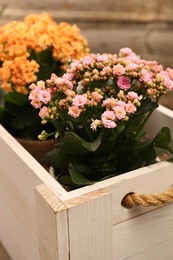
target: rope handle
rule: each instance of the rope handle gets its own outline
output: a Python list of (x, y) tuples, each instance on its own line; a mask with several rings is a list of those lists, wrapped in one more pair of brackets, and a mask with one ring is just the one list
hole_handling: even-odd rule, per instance
[(165, 191), (165, 192), (157, 194), (142, 194), (130, 193), (126, 194), (122, 200), (122, 206), (129, 208), (136, 206), (141, 206), (145, 207), (152, 206), (160, 206), (166, 203), (172, 202), (173, 200), (173, 186), (172, 186)]

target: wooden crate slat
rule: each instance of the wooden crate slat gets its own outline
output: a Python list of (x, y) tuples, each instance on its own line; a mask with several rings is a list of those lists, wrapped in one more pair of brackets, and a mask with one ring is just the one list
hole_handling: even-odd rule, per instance
[(95, 191), (99, 189), (104, 188), (108, 190), (112, 193), (112, 223), (115, 224), (142, 214), (149, 211), (153, 209), (153, 207), (144, 208), (137, 208), (127, 209), (121, 206), (121, 202), (123, 198), (127, 193), (131, 192), (135, 192), (140, 194), (143, 193), (158, 193), (163, 192), (173, 184), (173, 167), (172, 163), (166, 162), (159, 162), (161, 163), (154, 164), (122, 175), (111, 178), (102, 182), (97, 183), (91, 186), (88, 186), (75, 191), (70, 192), (71, 197), (78, 198), (92, 191)]
[(154, 259), (161, 260), (169, 260), (173, 259), (173, 252), (172, 248), (173, 240), (173, 203), (164, 207), (152, 211), (148, 213), (121, 223), (113, 226), (113, 259), (121, 259), (138, 260), (136, 259), (145, 260), (150, 260)]
[(112, 259), (112, 224), (111, 217), (112, 219), (111, 208), (111, 195), (106, 189), (102, 189), (95, 192), (89, 193), (83, 196), (65, 202), (68, 208), (69, 233), (70, 249), (70, 260), (80, 260), (78, 259), (87, 260), (93, 260), (100, 259), (98, 260)]
[[(14, 214), (18, 217), (23, 225), (26, 229), (36, 241), (38, 240), (37, 227), (37, 222), (35, 208), (30, 200), (28, 200), (27, 196), (19, 190), (16, 186), (10, 179), (8, 175), (8, 171), (2, 171), (0, 165), (0, 196), (8, 206), (13, 213)], [(11, 174), (13, 174), (12, 171)]]
[(69, 247), (68, 232), (67, 209), (66, 207), (48, 187), (44, 184), (36, 187), (36, 205), (38, 224), (39, 236), (38, 238), (39, 242), (40, 260), (69, 260)]
[(4, 199), (0, 195), (0, 239), (2, 242), (8, 253), (12, 258), (12, 260), (40, 260), (39, 254), (38, 245), (36, 241), (31, 235), (30, 233), (25, 227), (19, 218), (14, 213), (6, 203)]

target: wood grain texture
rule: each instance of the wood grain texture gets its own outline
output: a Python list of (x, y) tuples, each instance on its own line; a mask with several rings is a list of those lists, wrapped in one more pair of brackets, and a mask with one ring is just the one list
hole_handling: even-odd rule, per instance
[[(147, 209), (141, 208), (127, 209), (121, 206), (121, 200), (128, 192), (145, 193), (156, 193), (161, 192), (169, 187), (173, 182), (172, 174), (173, 170), (173, 164), (166, 162), (160, 162), (92, 185), (71, 192), (67, 192), (54, 180), (48, 174), (1, 126), (0, 129), (0, 146), (3, 152), (0, 158), (0, 176), (2, 181), (0, 185), (0, 238), (11, 257), (15, 260), (40, 260), (39, 249), (40, 247), (41, 260), (65, 260), (70, 258), (70, 260), (87, 260), (104, 259), (115, 260), (114, 255), (118, 254), (120, 258), (125, 259), (127, 252), (119, 247), (123, 246), (123, 240), (127, 237), (131, 235), (136, 243), (140, 241), (147, 241), (147, 236), (156, 233), (156, 238), (153, 237), (153, 244), (147, 244), (143, 247), (134, 253), (129, 249), (129, 257), (134, 260), (138, 260), (138, 256), (145, 260), (147, 253), (157, 255), (154, 250), (158, 250), (162, 242), (168, 250), (172, 241), (172, 234), (167, 230), (173, 230), (169, 226), (172, 220), (172, 204), (158, 208), (152, 207)], [(172, 129), (172, 124), (173, 112), (161, 107), (156, 117), (158, 122), (158, 127), (161, 127), (161, 123), (168, 123)], [(112, 245), (119, 248), (119, 251), (112, 250)], [(36, 193), (37, 203), (35, 203), (35, 187), (37, 186)], [(172, 260), (167, 252), (167, 260)], [(164, 226), (157, 232), (158, 226)], [(161, 221), (168, 221), (167, 226)], [(112, 243), (112, 231), (114, 239)], [(13, 174), (11, 174), (12, 168), (13, 165)], [(38, 216), (38, 224), (36, 221)], [(158, 260), (166, 260), (162, 258)]]
[(68, 231), (67, 214), (67, 210), (65, 206), (45, 184), (36, 187), (36, 206), (38, 223), (39, 237), (38, 239), (39, 241), (40, 260), (69, 260), (69, 250)]
[(173, 260), (173, 252), (172, 248), (173, 240), (173, 204), (154, 210), (148, 213), (142, 215), (137, 218), (132, 219), (113, 226), (113, 259), (123, 260), (127, 259), (132, 260), (151, 260), (155, 259), (160, 260)]
[(112, 221), (111, 206), (112, 208), (111, 194), (106, 190), (102, 189), (95, 192), (92, 192), (71, 200), (67, 201), (66, 204), (68, 207), (69, 236), (70, 250), (70, 260), (93, 260), (100, 259), (98, 260), (112, 259)]
[(67, 193), (42, 167), (8, 132), (0, 125), (0, 149), (1, 153), (0, 162), (0, 208), (1, 206), (0, 213), (0, 238), (9, 254), (15, 260), (23, 260), (28, 259), (37, 260), (39, 259), (38, 240), (38, 231), (36, 210), (35, 197), (35, 187), (40, 184), (45, 183), (49, 186), (50, 190), (56, 190), (55, 193), (59, 195), (61, 191)]
[(23, 224), (20, 219), (8, 205), (2, 197), (0, 195), (0, 239), (2, 242), (8, 253), (13, 260), (40, 260), (39, 256), (39, 252), (37, 242)]

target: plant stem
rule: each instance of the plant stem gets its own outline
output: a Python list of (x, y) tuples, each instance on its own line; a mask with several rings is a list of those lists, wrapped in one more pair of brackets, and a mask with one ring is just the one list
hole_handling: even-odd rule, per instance
[(63, 135), (62, 130), (60, 126), (61, 126), (61, 123), (56, 121), (52, 121), (53, 126), (54, 124), (55, 130), (56, 128), (59, 134), (60, 140), (64, 139), (63, 138)]
[(137, 140), (139, 138), (141, 131), (143, 128), (145, 124), (146, 123), (153, 112), (153, 111), (154, 110), (150, 111), (144, 120), (142, 124), (141, 124), (136, 132), (135, 137)]
[(86, 132), (87, 136), (90, 142), (91, 141), (92, 143), (93, 139), (92, 136), (90, 132), (90, 129), (88, 129), (88, 125), (87, 127), (86, 123), (83, 122), (83, 126)]

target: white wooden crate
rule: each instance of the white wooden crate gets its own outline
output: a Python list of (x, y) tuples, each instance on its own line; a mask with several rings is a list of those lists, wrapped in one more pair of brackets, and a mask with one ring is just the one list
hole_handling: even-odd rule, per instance
[[(28, 152), (1, 126), (0, 129), (0, 239), (9, 254), (13, 260), (110, 260), (121, 260), (125, 259), (136, 260), (173, 260), (173, 252), (172, 248), (173, 242), (173, 204), (171, 203), (161, 207), (147, 207), (149, 208), (137, 207), (128, 209), (121, 206), (122, 199), (128, 192), (145, 193), (158, 193), (163, 191), (170, 187), (173, 182), (173, 164), (166, 162), (162, 162), (127, 173), (80, 189), (68, 192), (64, 190)], [(173, 112), (161, 106), (153, 115), (148, 125), (150, 134), (164, 126), (170, 127), (173, 135)]]

